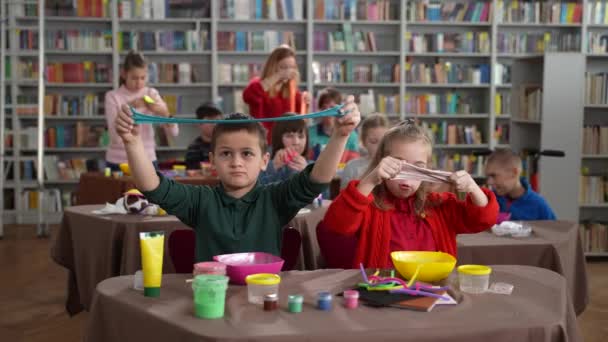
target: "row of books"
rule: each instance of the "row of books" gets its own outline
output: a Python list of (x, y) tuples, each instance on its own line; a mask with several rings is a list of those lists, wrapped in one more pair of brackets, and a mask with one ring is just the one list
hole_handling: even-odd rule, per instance
[[(54, 0), (54, 1), (45, 1), (45, 15), (50, 16), (67, 16), (90, 17), (109, 17), (112, 12), (112, 1), (102, 0)], [(24, 15), (38, 16), (36, 5), (37, 4), (24, 4)]]
[[(45, 213), (58, 213), (63, 211), (63, 208), (72, 205), (72, 192), (68, 191), (62, 191), (58, 189), (46, 189), (43, 193), (43, 199), (42, 204), (44, 207), (42, 208)], [(39, 191), (35, 190), (27, 190), (20, 193), (21, 208), (25, 210), (37, 210), (40, 202), (39, 195)]]
[(84, 61), (86, 62), (74, 63), (49, 63), (46, 67), (46, 78), (48, 82), (57, 83), (97, 83), (112, 82), (112, 65), (107, 63), (100, 63), (92, 61)]
[(391, 64), (387, 63), (379, 64), (356, 64), (351, 60), (345, 60), (341, 62), (331, 62), (322, 64), (316, 60), (312, 65), (313, 77), (313, 83), (333, 82), (344, 83), (369, 83), (371, 82), (380, 83), (400, 82), (400, 68), (399, 64)]
[(482, 109), (477, 96), (455, 92), (447, 92), (443, 93), (409, 94), (405, 94), (405, 109), (407, 113), (415, 114), (419, 115), (424, 114), (464, 114), (483, 113), (487, 111)]
[(470, 145), (473, 144), (483, 144), (483, 137), (482, 132), (485, 131), (477, 125), (467, 125), (448, 123), (447, 121), (433, 122), (428, 122), (424, 121), (421, 125), (430, 131), (433, 135), (435, 144), (445, 144), (449, 145), (466, 144)]
[(440, 53), (446, 52), (471, 53), (490, 53), (490, 41), (488, 32), (470, 32), (450, 33), (419, 33), (405, 32), (406, 37), (407, 51), (415, 53), (435, 52)]
[(118, 17), (125, 19), (154, 19), (177, 18), (208, 18), (210, 14), (210, 1), (192, 0), (119, 0), (118, 5)]
[(584, 222), (579, 224), (580, 234), (582, 244), (583, 252), (588, 253), (593, 252), (597, 253), (602, 252), (608, 252), (608, 223), (604, 222)]
[(585, 94), (587, 104), (608, 104), (608, 72), (590, 73), (586, 73)]
[(490, 21), (490, 15), (492, 12), (491, 5), (491, 1), (451, 1), (429, 0), (419, 0), (417, 1), (408, 1), (407, 6), (407, 20), (411, 22), (435, 21), (466, 22), (486, 22)]
[(251, 78), (260, 76), (263, 66), (261, 63), (235, 64), (221, 63), (218, 68), (219, 84), (227, 84), (237, 82), (249, 82)]
[(26, 60), (22, 59), (18, 61), (17, 70), (18, 77), (24, 80), (34, 80), (38, 78), (39, 74), (39, 65), (36, 61), (30, 60)]
[(176, 114), (189, 114), (183, 112), (184, 106), (183, 108), (184, 96), (180, 95), (170, 94), (167, 94), (163, 93), (161, 96), (165, 102), (167, 106), (169, 113)]
[(443, 151), (438, 151), (432, 154), (432, 164), (437, 169), (447, 171), (455, 171), (464, 170), (473, 175), (484, 175), (484, 162), (485, 158), (482, 156), (477, 156), (473, 154), (468, 154), (450, 153)]
[[(72, 124), (60, 124), (51, 126), (46, 128), (44, 134), (44, 142), (46, 147), (58, 148), (75, 147), (101, 147), (109, 145), (109, 136), (105, 124), (96, 124), (90, 125), (84, 122), (79, 122)], [(23, 149), (37, 149), (38, 138), (37, 127), (33, 126), (21, 128), (20, 144)]]
[(305, 0), (220, 0), (220, 17), (227, 19), (258, 19), (281, 20), (302, 20), (303, 18)]
[(494, 138), (497, 144), (509, 144), (510, 142), (510, 124), (508, 123), (498, 123), (496, 124), (495, 125), (494, 134)]
[(123, 31), (118, 36), (118, 47), (119, 51), (137, 50), (144, 51), (201, 51), (210, 49), (210, 44), (208, 31), (204, 30), (190, 30), (186, 31), (157, 31), (147, 32)]
[(604, 32), (588, 32), (587, 36), (588, 52), (591, 53), (598, 53), (596, 54), (608, 53), (608, 35)]
[(147, 64), (148, 68), (148, 82), (151, 84), (161, 83), (176, 84), (187, 84), (204, 82), (206, 78), (204, 76), (209, 74), (208, 65), (183, 62), (184, 63), (159, 63), (153, 62)]
[(296, 47), (295, 33), (288, 31), (266, 31), (252, 32), (238, 31), (236, 32), (217, 32), (217, 47), (219, 51), (269, 51), (282, 44), (286, 44), (295, 49)]
[[(79, 30), (45, 30), (45, 47), (50, 50), (73, 51), (83, 51), (112, 52), (112, 30), (97, 30), (81, 29)], [(22, 49), (38, 49), (33, 46), (37, 44), (29, 40), (31, 37), (30, 30), (22, 30), (21, 33), (28, 31), (27, 39), (21, 43)]]
[(46, 94), (44, 98), (44, 114), (54, 116), (58, 115), (65, 116), (81, 116), (88, 117), (104, 115), (104, 94), (100, 93), (89, 93), (81, 95), (75, 95), (57, 94)]
[(494, 110), (494, 114), (497, 115), (507, 115), (511, 114), (511, 106), (510, 93), (496, 93), (495, 95)]
[(357, 20), (378, 21), (399, 20), (400, 6), (399, 1), (383, 0), (315, 0), (314, 18), (318, 20), (349, 20), (353, 21)]
[(579, 203), (584, 204), (595, 204), (608, 203), (608, 180), (607, 176), (603, 175), (580, 175), (580, 182)]
[(315, 51), (354, 52), (362, 52), (377, 51), (375, 32), (370, 32), (358, 31), (352, 32), (352, 28), (350, 23), (345, 23), (343, 26), (343, 30), (338, 30), (330, 32), (318, 31), (314, 31), (314, 41), (313, 46)]
[(605, 0), (601, 1), (591, 1), (587, 2), (587, 9), (586, 13), (588, 20), (587, 22), (590, 24), (594, 24), (598, 25), (603, 24), (608, 24), (608, 2)]
[(406, 64), (406, 80), (408, 83), (439, 84), (452, 84), (459, 83), (482, 84), (488, 84), (490, 81), (490, 64), (455, 64), (451, 62), (439, 62), (434, 64), (418, 63), (411, 63), (409, 60)]
[(101, 159), (74, 158), (68, 159), (59, 159), (59, 156), (55, 155), (45, 155), (43, 159), (44, 165), (44, 171), (45, 179), (50, 181), (63, 180), (76, 180), (80, 178), (81, 174), (88, 172), (97, 172), (105, 169), (105, 160)]
[(499, 22), (512, 23), (580, 23), (582, 18), (582, 12), (583, 6), (581, 2), (557, 1), (543, 1), (537, 0), (533, 1), (515, 0), (508, 1), (499, 0), (497, 6), (497, 17)]
[(523, 85), (516, 89), (513, 96), (517, 96), (518, 106), (518, 113), (513, 113), (514, 118), (533, 121), (541, 120), (542, 112), (542, 95), (543, 93), (542, 88), (537, 85)]
[(596, 125), (592, 126), (585, 126), (583, 129), (583, 154), (596, 155), (608, 155), (608, 126), (601, 126)]
[(502, 53), (540, 53), (554, 51), (566, 52), (567, 51), (580, 51), (581, 41), (581, 36), (579, 33), (567, 32), (553, 30), (545, 32), (499, 32), (497, 35), (497, 52)]

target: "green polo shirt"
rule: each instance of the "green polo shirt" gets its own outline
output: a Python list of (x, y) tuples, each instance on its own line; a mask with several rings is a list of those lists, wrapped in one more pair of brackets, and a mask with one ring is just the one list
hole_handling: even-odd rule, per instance
[(239, 200), (226, 194), (221, 184), (213, 187), (180, 184), (159, 174), (160, 180), (159, 186), (155, 190), (142, 192), (150, 202), (157, 204), (169, 213), (178, 217), (181, 221), (195, 230), (196, 236), (196, 261), (210, 261), (214, 255), (243, 252), (263, 252), (280, 255), (283, 227), (293, 219), (300, 209), (311, 203), (322, 192), (327, 188), (328, 184), (314, 183), (310, 178), (313, 163), (301, 172), (284, 181), (263, 186), (258, 184), (248, 193)]

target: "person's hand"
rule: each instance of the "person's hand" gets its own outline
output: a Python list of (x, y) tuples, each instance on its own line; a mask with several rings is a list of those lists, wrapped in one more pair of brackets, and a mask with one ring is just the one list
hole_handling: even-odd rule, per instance
[(304, 91), (302, 93), (302, 102), (306, 104), (307, 107), (310, 107), (311, 99), (311, 97), (309, 93), (310, 92)]
[(273, 162), (273, 166), (276, 171), (285, 165), (285, 158), (287, 154), (285, 150), (286, 149), (280, 149), (280, 150), (276, 152), (272, 162)]
[(291, 161), (288, 162), (287, 165), (289, 168), (296, 171), (301, 171), (305, 169), (308, 164), (306, 160), (302, 155), (298, 154), (296, 154)]
[(119, 110), (117, 116), (115, 120), (115, 128), (117, 133), (122, 139), (124, 144), (128, 144), (134, 141), (139, 138), (139, 126), (135, 124), (134, 120), (133, 120), (131, 111), (129, 105), (122, 105)]
[(458, 192), (463, 192), (470, 193), (479, 189), (479, 187), (470, 174), (464, 170), (459, 171), (455, 172), (450, 176), (450, 181), (455, 187)]
[(369, 183), (374, 186), (381, 184), (383, 181), (391, 179), (395, 177), (401, 170), (402, 165), (402, 161), (391, 156), (387, 156), (382, 159), (376, 168), (371, 171), (361, 182)]
[(354, 100), (354, 96), (350, 95), (346, 99), (344, 107), (342, 107), (341, 111), (347, 114), (342, 117), (338, 117), (336, 120), (336, 126), (334, 130), (338, 134), (342, 136), (348, 136), (358, 125), (361, 119), (359, 110), (357, 105)]

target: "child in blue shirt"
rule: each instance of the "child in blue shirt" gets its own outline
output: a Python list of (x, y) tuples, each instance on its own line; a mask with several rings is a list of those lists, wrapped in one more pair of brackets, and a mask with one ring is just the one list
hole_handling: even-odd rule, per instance
[(556, 216), (546, 200), (539, 194), (533, 191), (525, 178), (521, 177), (522, 169), (522, 165), (521, 158), (509, 149), (502, 149), (494, 151), (487, 159), (485, 170), (488, 185), (492, 188), (497, 198), (501, 213), (510, 213), (510, 220), (555, 220)]

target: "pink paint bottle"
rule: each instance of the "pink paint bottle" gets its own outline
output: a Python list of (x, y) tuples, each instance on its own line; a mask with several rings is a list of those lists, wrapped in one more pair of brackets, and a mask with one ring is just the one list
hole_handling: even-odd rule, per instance
[(355, 290), (348, 290), (343, 292), (344, 301), (345, 299), (344, 304), (347, 309), (356, 309), (358, 306), (359, 292)]

